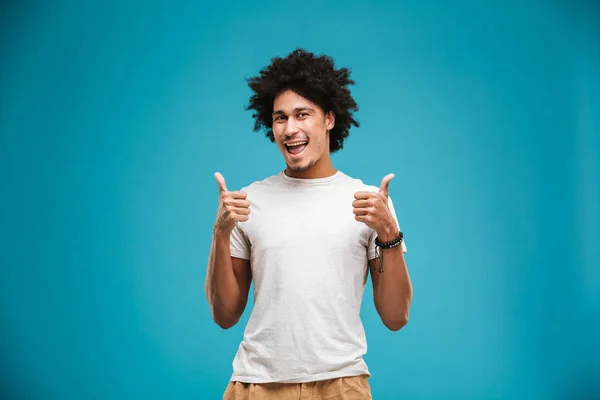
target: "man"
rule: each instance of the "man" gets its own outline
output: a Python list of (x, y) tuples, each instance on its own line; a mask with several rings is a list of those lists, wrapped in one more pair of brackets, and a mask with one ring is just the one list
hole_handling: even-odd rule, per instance
[(348, 68), (336, 69), (331, 58), (296, 49), (285, 58), (276, 58), (255, 77), (248, 80), (253, 93), (247, 108), (254, 111), (255, 131), (266, 127), (268, 137), (277, 145), (286, 163), (285, 170), (238, 191), (229, 191), (222, 174), (216, 173), (220, 196), (206, 278), (206, 293), (215, 323), (225, 329), (236, 325), (246, 307), (250, 285), (254, 279), (254, 306), (233, 364), (233, 374), (224, 394), (224, 400), (243, 399), (370, 399), (369, 371), (363, 359), (367, 346), (359, 312), (370, 266), (376, 309), (386, 327), (396, 332), (407, 323), (412, 296), (412, 288), (404, 257), (406, 249), (388, 190), (392, 174), (384, 176), (380, 187), (368, 186), (334, 168), (329, 154), (341, 149), (352, 125), (359, 126), (351, 114), (358, 109), (347, 86), (353, 83)]

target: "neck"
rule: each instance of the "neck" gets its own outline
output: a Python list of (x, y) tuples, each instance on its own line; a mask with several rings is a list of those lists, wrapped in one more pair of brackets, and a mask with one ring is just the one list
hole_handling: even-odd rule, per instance
[(293, 171), (288, 167), (286, 168), (285, 173), (288, 177), (303, 179), (312, 179), (325, 178), (334, 175), (337, 171), (333, 165), (329, 156), (325, 159), (321, 159), (315, 163), (312, 167), (304, 171)]

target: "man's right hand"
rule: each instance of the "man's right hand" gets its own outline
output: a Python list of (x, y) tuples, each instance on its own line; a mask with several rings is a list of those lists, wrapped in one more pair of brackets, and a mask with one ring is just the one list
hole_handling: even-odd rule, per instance
[(219, 189), (219, 203), (215, 225), (215, 229), (223, 232), (230, 233), (239, 221), (243, 222), (248, 220), (250, 212), (250, 202), (246, 199), (247, 195), (245, 192), (241, 191), (229, 192), (227, 189), (224, 177), (218, 172), (214, 175), (217, 181)]

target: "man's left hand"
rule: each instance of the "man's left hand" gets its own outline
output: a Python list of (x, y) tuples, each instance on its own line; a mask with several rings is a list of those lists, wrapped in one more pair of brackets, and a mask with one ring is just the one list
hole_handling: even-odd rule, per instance
[(379, 192), (355, 192), (355, 199), (352, 204), (354, 208), (355, 219), (365, 224), (376, 231), (379, 237), (382, 242), (390, 241), (394, 239), (398, 233), (395, 220), (388, 206), (388, 194), (390, 181), (394, 178), (394, 174), (388, 174), (382, 179)]

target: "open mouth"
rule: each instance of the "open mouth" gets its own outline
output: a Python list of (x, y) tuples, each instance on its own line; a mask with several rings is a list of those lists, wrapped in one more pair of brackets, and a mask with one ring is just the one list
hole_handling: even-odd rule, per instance
[(308, 143), (308, 139), (303, 141), (297, 141), (285, 143), (285, 147), (288, 152), (292, 155), (298, 155), (302, 153), (306, 148)]

